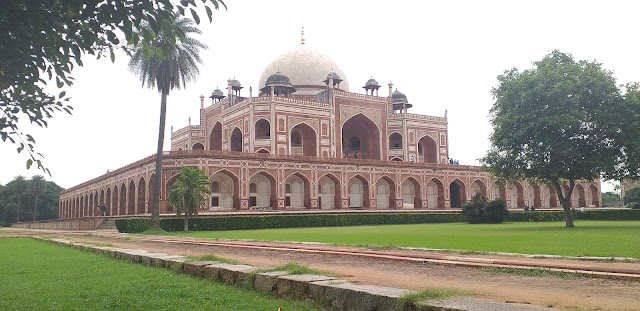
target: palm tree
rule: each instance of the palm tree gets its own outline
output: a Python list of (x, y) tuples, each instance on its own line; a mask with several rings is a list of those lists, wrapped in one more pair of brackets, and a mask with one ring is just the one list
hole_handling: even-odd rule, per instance
[(142, 40), (135, 48), (129, 63), (129, 69), (139, 77), (143, 87), (146, 85), (150, 88), (157, 88), (161, 96), (161, 105), (159, 130), (157, 146), (153, 204), (150, 230), (160, 230), (159, 223), (159, 209), (161, 178), (161, 171), (166, 112), (167, 97), (171, 90), (186, 87), (187, 82), (194, 80), (198, 72), (198, 64), (202, 64), (199, 55), (200, 49), (207, 49), (206, 45), (188, 35), (201, 34), (200, 30), (194, 27), (194, 23), (191, 19), (172, 15), (166, 20), (157, 20), (163, 25), (157, 28), (161, 30), (155, 33), (148, 24), (138, 31), (141, 36), (148, 34), (155, 35), (153, 45), (145, 45)]
[(37, 175), (32, 177), (30, 186), (31, 193), (35, 198), (35, 202), (33, 212), (33, 220), (35, 223), (36, 219), (36, 213), (38, 201), (39, 196), (45, 192), (46, 188), (46, 181), (45, 181), (43, 176), (39, 175)]
[(180, 170), (180, 175), (174, 184), (170, 189), (169, 196), (169, 200), (172, 207), (176, 209), (176, 213), (179, 217), (180, 213), (184, 213), (184, 232), (188, 231), (188, 216), (193, 215), (197, 215), (198, 208), (206, 202), (206, 195), (211, 193), (209, 186), (210, 182), (207, 176), (200, 170), (187, 167), (185, 167)]
[(22, 197), (26, 190), (28, 184), (23, 176), (16, 176), (10, 183), (12, 184), (13, 190), (17, 198), (17, 211), (16, 222), (20, 222), (20, 217), (21, 201)]

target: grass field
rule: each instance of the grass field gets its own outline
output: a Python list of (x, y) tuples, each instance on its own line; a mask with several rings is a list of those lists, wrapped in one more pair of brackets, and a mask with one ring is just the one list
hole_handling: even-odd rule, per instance
[(300, 241), (355, 245), (419, 247), (428, 248), (486, 252), (502, 252), (575, 256), (620, 257), (640, 258), (640, 221), (575, 221), (576, 228), (565, 228), (563, 222), (527, 223), (479, 224), (472, 225), (464, 223), (398, 225), (361, 226), (249, 230), (190, 232), (186, 233), (178, 232), (164, 233), (169, 235), (205, 238), (240, 239), (248, 239), (278, 241)]
[(279, 300), (263, 294), (234, 287), (227, 286), (208, 280), (198, 279), (163, 269), (148, 267), (133, 263), (115, 260), (108, 257), (53, 245), (25, 238), (1, 238), (0, 243), (0, 310), (225, 310), (265, 310), (274, 311), (281, 307), (285, 310), (324, 310), (315, 306), (310, 302)]

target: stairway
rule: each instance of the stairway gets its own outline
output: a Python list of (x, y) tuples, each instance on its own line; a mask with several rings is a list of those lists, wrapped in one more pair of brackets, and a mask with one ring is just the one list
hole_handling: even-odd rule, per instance
[(115, 222), (115, 218), (108, 218), (96, 229), (101, 230), (115, 230), (116, 228)]

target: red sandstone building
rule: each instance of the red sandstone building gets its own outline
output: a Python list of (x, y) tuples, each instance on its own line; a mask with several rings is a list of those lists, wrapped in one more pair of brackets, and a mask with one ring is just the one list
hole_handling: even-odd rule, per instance
[[(447, 114), (441, 117), (408, 113), (412, 105), (404, 94), (398, 91), (389, 82), (385, 97), (379, 95), (380, 84), (372, 78), (364, 83), (364, 94), (351, 91), (345, 74), (331, 59), (302, 45), (282, 55), (265, 68), (260, 80), (260, 88), (244, 90), (239, 80), (228, 80), (227, 95), (217, 89), (213, 92), (207, 105), (201, 95), (200, 123), (171, 132), (171, 150), (163, 154), (160, 213), (174, 213), (168, 203), (168, 190), (175, 181), (181, 167), (188, 166), (203, 170), (210, 178), (212, 192), (205, 211), (272, 210), (331, 210), (444, 209), (459, 208), (476, 193), (483, 193), (491, 199), (501, 198), (507, 202), (509, 208), (522, 208), (526, 205), (538, 208), (560, 207), (554, 188), (525, 182), (502, 186), (476, 166), (449, 165)], [(107, 216), (149, 214), (151, 209), (156, 156), (151, 156), (66, 190), (60, 194), (59, 213), (61, 219), (96, 216), (98, 206), (106, 206)], [(600, 182), (577, 182), (571, 206), (601, 206)]]

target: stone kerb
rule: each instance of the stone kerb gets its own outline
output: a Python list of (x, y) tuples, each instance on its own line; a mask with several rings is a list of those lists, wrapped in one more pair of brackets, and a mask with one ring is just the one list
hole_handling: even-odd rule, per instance
[[(275, 294), (277, 297), (293, 299), (311, 299), (339, 310), (371, 311), (376, 310), (400, 310), (400, 297), (414, 291), (368, 285), (357, 285), (338, 278), (311, 274), (290, 275), (285, 271), (279, 271), (256, 273), (257, 267), (224, 263), (213, 261), (195, 261), (189, 262), (186, 257), (161, 253), (151, 253), (143, 250), (127, 249), (91, 245), (60, 239), (44, 239), (40, 237), (35, 238), (59, 245), (104, 254), (116, 259), (121, 259), (152, 266), (173, 269), (179, 267), (181, 272), (195, 276), (221, 281), (230, 285), (244, 286), (248, 285), (254, 289)], [(425, 310), (461, 310), (444, 307), (437, 307), (429, 304)], [(253, 284), (246, 284), (250, 277), (254, 273)]]

